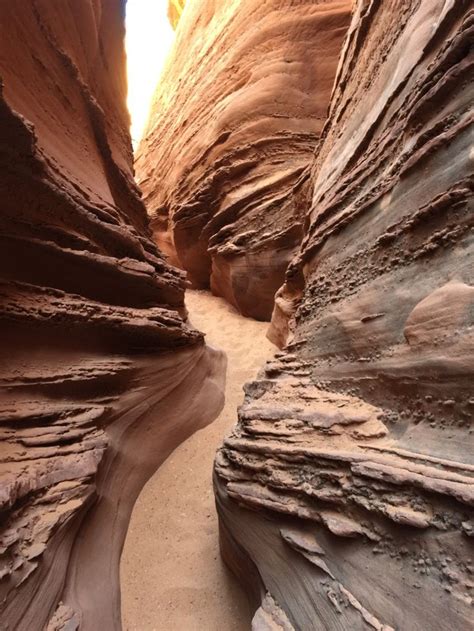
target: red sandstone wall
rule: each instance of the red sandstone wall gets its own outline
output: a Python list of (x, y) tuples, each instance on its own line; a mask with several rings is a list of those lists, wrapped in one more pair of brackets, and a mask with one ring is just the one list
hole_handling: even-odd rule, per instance
[(283, 281), (285, 270), (301, 239), (308, 191), (308, 169), (324, 123), (343, 37), (348, 26), (350, 1), (323, 2), (286, 0), (282, 2), (189, 0), (180, 19), (176, 34), (176, 41), (157, 89), (147, 132), (139, 147), (136, 164), (137, 174), (150, 217), (155, 240), (174, 263), (187, 270), (190, 281), (197, 287), (211, 287), (213, 292), (224, 297), (245, 315), (264, 320), (270, 320), (275, 292)]
[(166, 263), (150, 237), (146, 213), (132, 175), (132, 157), (125, 100), (124, 3), (118, 0), (34, 0), (0, 3), (0, 495), (2, 518), (0, 529), (0, 627), (17, 631), (48, 628), (120, 629), (119, 558), (131, 510), (142, 485), (177, 444), (217, 413), (222, 403), (223, 356), (203, 345), (202, 335), (184, 324), (184, 275)]
[(311, 173), (313, 190), (303, 245), (287, 271), (286, 283), (279, 295), (273, 321), (274, 336), (285, 342), (285, 320), (290, 317), (288, 344), (247, 388), (236, 431), (225, 442), (216, 459), (216, 484), (224, 556), (262, 604), (254, 619), (254, 629), (376, 629), (426, 630), (469, 629), (473, 522), (472, 413), (474, 295), (472, 225), (472, 47), (473, 16), (467, 2), (419, 1), (370, 2), (359, 1), (345, 42), (327, 122)]

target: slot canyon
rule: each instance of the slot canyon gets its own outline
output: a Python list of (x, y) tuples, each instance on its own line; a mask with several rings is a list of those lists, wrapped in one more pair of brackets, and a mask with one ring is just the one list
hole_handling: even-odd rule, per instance
[[(473, 629), (474, 442), (473, 71), (474, 9), (468, 0), (162, 0), (174, 39), (157, 81), (150, 79), (149, 115), (139, 143), (132, 147), (127, 99), (127, 0), (0, 0), (0, 631), (469, 631)], [(158, 60), (150, 56), (142, 69), (144, 77), (157, 75)]]

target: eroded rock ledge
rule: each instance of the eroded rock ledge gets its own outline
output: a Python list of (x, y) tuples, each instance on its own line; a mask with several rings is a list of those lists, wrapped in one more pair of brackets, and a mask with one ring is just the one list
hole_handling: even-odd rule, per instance
[(150, 237), (145, 210), (132, 177), (132, 158), (125, 101), (126, 87), (123, 44), (125, 3), (120, 0), (65, 2), (34, 0), (27, 2), (2, 2), (0, 6), (0, 332), (0, 628), (14, 631), (47, 629), (120, 629), (119, 559), (132, 506), (143, 484), (176, 445), (216, 415), (222, 404), (223, 356), (205, 346), (201, 334), (184, 324), (183, 275), (164, 260)]
[(345, 41), (329, 116), (310, 176), (314, 187), (302, 249), (288, 269), (285, 285), (279, 293), (272, 324), (272, 337), (287, 346), (247, 388), (237, 427), (216, 456), (215, 479), (224, 558), (251, 590), (259, 608), (254, 620), (254, 629), (346, 629), (464, 630), (471, 628), (473, 548), (474, 465), (472, 431), (474, 359), (473, 346), (474, 304), (472, 223), (472, 91), (472, 40), (474, 19), (467, 2), (375, 2), (359, 0)]
[(227, 2), (188, 0), (178, 24), (175, 44), (156, 92), (147, 134), (139, 147), (136, 164), (138, 181), (142, 187), (155, 239), (170, 260), (188, 271), (190, 279), (196, 287), (210, 287), (215, 294), (223, 296), (244, 314), (262, 320), (270, 320), (275, 292), (283, 282), (285, 270), (303, 236), (303, 213), (308, 190), (309, 167), (318, 138), (327, 116), (327, 109), (343, 37), (349, 22), (350, 0), (313, 1), (278, 1), (234, 0)]

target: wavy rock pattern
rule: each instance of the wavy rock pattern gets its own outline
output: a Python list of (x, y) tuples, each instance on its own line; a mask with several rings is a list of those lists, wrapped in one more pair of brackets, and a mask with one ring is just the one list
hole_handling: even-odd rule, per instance
[(187, 270), (191, 281), (197, 287), (211, 287), (213, 292), (224, 297), (244, 314), (263, 320), (270, 320), (275, 292), (284, 280), (284, 272), (303, 236), (303, 214), (307, 192), (309, 167), (319, 135), (327, 116), (327, 109), (343, 38), (349, 22), (350, 1), (274, 0), (264, 2), (233, 0), (225, 2), (191, 0), (187, 2), (180, 19), (175, 45), (157, 89), (147, 132), (139, 147), (136, 164), (138, 181), (143, 190), (155, 239), (172, 262)]
[(43, 629), (120, 629), (119, 559), (133, 503), (145, 481), (178, 443), (217, 414), (221, 406), (224, 358), (204, 345), (202, 335), (184, 324), (183, 274), (166, 263), (150, 237), (145, 209), (133, 180), (124, 65), (124, 4), (121, 0), (66, 2), (55, 0), (0, 3), (0, 196), (2, 207), (0, 219), (0, 511), (0, 627), (17, 631)]
[(288, 268), (285, 286), (279, 291), (273, 319), (272, 337), (288, 345), (247, 388), (237, 427), (217, 455), (215, 480), (224, 557), (250, 588), (259, 607), (253, 628), (354, 630), (365, 629), (417, 631), (471, 628), (473, 549), (474, 462), (472, 444), (474, 353), (473, 221), (472, 202), (472, 43), (474, 17), (467, 2), (359, 0), (345, 41), (327, 123), (311, 174), (314, 187), (302, 249)]

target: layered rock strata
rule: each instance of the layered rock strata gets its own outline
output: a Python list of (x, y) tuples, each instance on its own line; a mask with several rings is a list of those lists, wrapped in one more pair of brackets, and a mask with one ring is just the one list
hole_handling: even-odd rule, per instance
[(0, 331), (0, 628), (20, 631), (47, 629), (120, 629), (119, 559), (132, 506), (143, 484), (176, 445), (216, 415), (222, 404), (223, 356), (204, 345), (202, 335), (184, 323), (183, 275), (164, 260), (150, 237), (145, 209), (133, 180), (128, 114), (125, 107), (124, 2), (117, 0), (71, 2), (36, 0), (0, 3)]
[(288, 344), (247, 388), (237, 427), (217, 455), (215, 480), (224, 558), (250, 588), (258, 606), (253, 628), (357, 630), (361, 629), (446, 630), (466, 631), (472, 627), (474, 462), (472, 432), (474, 359), (473, 346), (472, 70), (473, 15), (468, 2), (414, 1), (378, 2), (359, 0), (345, 41), (327, 123), (310, 177), (314, 187), (302, 249), (289, 268), (274, 311), (273, 337)]
[(188, 0), (180, 19), (175, 44), (155, 94), (147, 132), (139, 147), (136, 164), (138, 180), (143, 191), (155, 239), (173, 263), (186, 270), (195, 287), (210, 287), (215, 294), (223, 296), (243, 314), (268, 321), (272, 312), (275, 292), (284, 280), (284, 272), (302, 238), (303, 211), (308, 190), (308, 170), (319, 135), (324, 124), (342, 42), (349, 20), (350, 0), (313, 1), (277, 0), (262, 2), (254, 0), (219, 2), (212, 0)]

